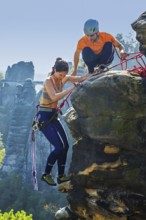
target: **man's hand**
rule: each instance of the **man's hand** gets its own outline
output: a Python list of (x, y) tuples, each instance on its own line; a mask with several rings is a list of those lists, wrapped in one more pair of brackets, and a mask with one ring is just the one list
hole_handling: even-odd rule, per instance
[(120, 52), (121, 58), (122, 59), (126, 59), (126, 58), (129, 54), (123, 51)]
[(71, 76), (76, 76), (77, 74), (77, 70), (73, 70), (73, 73), (72, 71)]

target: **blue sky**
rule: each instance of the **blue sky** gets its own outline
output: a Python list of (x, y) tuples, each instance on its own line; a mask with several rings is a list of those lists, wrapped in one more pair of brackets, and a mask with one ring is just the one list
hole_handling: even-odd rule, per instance
[(83, 35), (83, 26), (85, 21), (90, 18), (97, 19), (100, 24), (100, 30), (110, 33), (115, 36), (117, 33), (121, 33), (125, 36), (131, 33), (136, 34), (131, 27), (131, 23), (135, 21), (146, 9), (146, 0), (135, 1), (129, 0), (114, 0), (108, 1), (90, 0), (75, 0), (71, 1), (63, 0), (0, 0), (0, 55), (0, 70), (5, 72), (8, 66), (21, 61), (32, 61), (35, 67), (35, 71), (36, 79), (44, 80), (54, 63), (55, 59), (59, 56), (68, 61), (73, 61), (73, 57), (77, 42)]

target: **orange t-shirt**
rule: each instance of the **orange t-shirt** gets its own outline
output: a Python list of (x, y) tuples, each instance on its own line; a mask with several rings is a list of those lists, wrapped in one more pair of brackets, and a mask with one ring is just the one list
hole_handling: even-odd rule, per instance
[(98, 35), (99, 37), (97, 42), (91, 42), (88, 37), (87, 35), (86, 37), (86, 35), (81, 38), (78, 42), (77, 46), (77, 50), (81, 51), (84, 49), (82, 48), (88, 47), (92, 49), (95, 54), (99, 54), (102, 50), (105, 43), (108, 42), (112, 42), (112, 43), (114, 46), (119, 48), (119, 47), (121, 44), (110, 34), (103, 32), (99, 32)]

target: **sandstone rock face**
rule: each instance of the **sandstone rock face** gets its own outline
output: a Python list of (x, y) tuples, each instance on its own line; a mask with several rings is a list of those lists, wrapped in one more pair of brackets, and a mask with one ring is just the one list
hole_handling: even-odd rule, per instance
[(78, 116), (76, 120), (79, 125), (79, 131), (77, 131), (77, 128), (73, 128), (79, 133), (80, 132), (82, 136), (86, 136), (96, 141), (101, 142), (115, 144), (124, 148), (125, 150), (130, 148), (140, 152), (146, 152), (145, 144), (146, 145), (146, 135), (145, 131), (146, 123), (145, 117), (146, 109), (145, 94), (146, 82), (145, 78), (135, 77), (125, 71), (118, 72), (114, 71), (97, 78), (93, 77), (85, 83), (80, 86), (72, 96), (72, 103), (75, 109)]
[(76, 141), (73, 148), (72, 162), (70, 167), (71, 181), (73, 189), (68, 195), (68, 199), (70, 212), (70, 216), (63, 219), (80, 219), (95, 220), (99, 219), (106, 220), (142, 220), (146, 219), (146, 159), (145, 155), (146, 151), (146, 103), (145, 99), (146, 85), (146, 79), (139, 76), (133, 76), (126, 71), (111, 71), (91, 78), (78, 87), (73, 93), (71, 99), (73, 106), (66, 114), (66, 121)]
[(26, 148), (31, 128), (32, 119), (34, 115), (35, 109), (35, 90), (33, 85), (32, 80), (26, 80), (23, 86), (19, 86), (19, 89), (22, 91), (15, 94), (17, 94), (14, 105), (13, 104), (13, 109), (10, 120), (6, 146), (6, 155), (3, 164), (2, 171), (8, 173), (13, 172), (11, 171), (19, 172), (24, 170), (24, 164), (27, 162), (23, 159), (25, 154), (27, 158), (27, 153), (28, 149)]
[(140, 44), (140, 51), (144, 51), (143, 52), (145, 55), (146, 57), (146, 10), (145, 12), (141, 14), (139, 18), (131, 24), (132, 28), (136, 31), (136, 37)]
[(6, 73), (5, 78), (7, 81), (16, 82), (21, 82), (27, 79), (28, 78), (32, 79), (33, 81), (34, 77), (34, 66), (32, 62), (25, 62), (21, 61), (16, 64), (13, 64), (11, 68), (10, 65), (7, 69)]

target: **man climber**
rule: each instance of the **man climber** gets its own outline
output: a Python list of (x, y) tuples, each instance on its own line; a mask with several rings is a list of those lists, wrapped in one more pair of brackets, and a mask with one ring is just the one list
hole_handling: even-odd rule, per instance
[(74, 71), (73, 69), (72, 75), (76, 75), (77, 73), (77, 69), (79, 61), (80, 54), (82, 51), (82, 56), (83, 60), (87, 66), (88, 68), (89, 73), (94, 73), (94, 69), (95, 67), (99, 67), (100, 68), (95, 71), (99, 72), (98, 71), (102, 70), (112, 62), (114, 58), (115, 47), (118, 48), (122, 59), (125, 59), (128, 55), (124, 50), (124, 46), (110, 34), (109, 33), (101, 32), (99, 30), (99, 24), (97, 20), (90, 19), (85, 22), (84, 27), (84, 31), (85, 35), (79, 40), (77, 46), (74, 56)]

